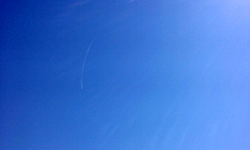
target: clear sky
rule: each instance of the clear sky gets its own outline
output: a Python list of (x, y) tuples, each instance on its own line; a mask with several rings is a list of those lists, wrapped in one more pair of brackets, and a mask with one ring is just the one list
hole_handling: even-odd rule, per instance
[(250, 0), (207, 0), (203, 1), (193, 0), (182, 1), (178, 0), (80, 0), (41, 0), (31, 1), (25, 0), (19, 1), (12, 0), (1, 2), (0, 44), (1, 56), (0, 145), (0, 150), (185, 150), (250, 150), (250, 144)]

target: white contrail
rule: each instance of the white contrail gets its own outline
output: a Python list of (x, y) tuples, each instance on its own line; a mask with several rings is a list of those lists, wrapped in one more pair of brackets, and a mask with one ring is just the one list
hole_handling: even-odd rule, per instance
[(81, 80), (81, 89), (83, 89), (83, 79), (82, 81), (84, 69), (86, 60), (90, 49), (92, 45), (95, 40), (94, 38), (88, 47), (85, 57), (83, 63), (82, 67)]

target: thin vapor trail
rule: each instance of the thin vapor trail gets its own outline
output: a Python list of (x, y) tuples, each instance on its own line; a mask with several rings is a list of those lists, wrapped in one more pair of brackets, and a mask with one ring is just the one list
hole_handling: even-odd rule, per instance
[(90, 49), (92, 45), (95, 40), (94, 38), (88, 47), (85, 57), (83, 63), (82, 67), (81, 80), (81, 89), (83, 89), (83, 79), (82, 81), (84, 69), (86, 60)]

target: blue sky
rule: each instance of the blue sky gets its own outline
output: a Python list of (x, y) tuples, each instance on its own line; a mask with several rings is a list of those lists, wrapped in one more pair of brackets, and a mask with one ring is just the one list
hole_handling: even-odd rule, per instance
[(250, 76), (250, 3), (246, 1), (232, 1), (215, 0), (197, 1), (193, 0), (183, 1), (106, 0), (58, 1), (13, 1), (1, 2), (1, 99), (0, 104), (1, 108), (0, 135), (1, 139), (0, 150), (45, 150), (83, 150), (135, 150), (139, 149), (148, 150), (183, 149), (192, 150), (196, 149), (209, 150), (215, 149), (240, 150), (250, 150)]

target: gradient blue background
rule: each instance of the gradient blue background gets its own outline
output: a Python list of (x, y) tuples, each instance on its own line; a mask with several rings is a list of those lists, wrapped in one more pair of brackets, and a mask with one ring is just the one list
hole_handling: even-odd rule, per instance
[[(150, 0), (85, 0), (79, 1), (59, 0), (13, 1), (1, 1), (1, 35), (0, 39), (1, 57), (1, 91), (0, 150), (155, 150), (250, 150), (250, 0), (208, 0), (204, 1), (192, 0), (184, 1)], [(89, 45), (94, 40), (87, 57), (83, 75), (81, 74), (83, 62)], [(80, 83), (83, 78), (83, 90)]]

